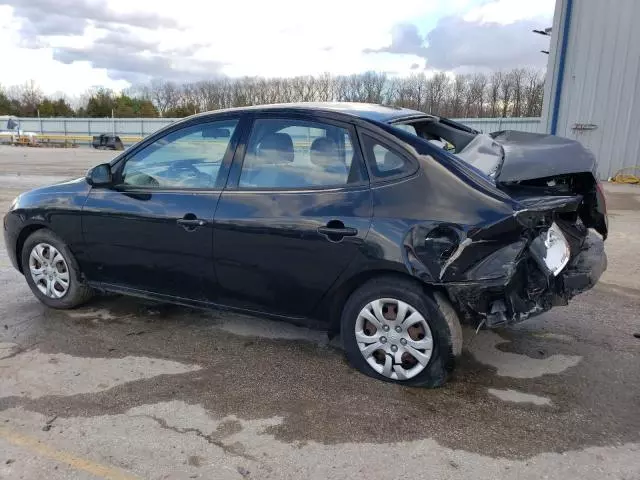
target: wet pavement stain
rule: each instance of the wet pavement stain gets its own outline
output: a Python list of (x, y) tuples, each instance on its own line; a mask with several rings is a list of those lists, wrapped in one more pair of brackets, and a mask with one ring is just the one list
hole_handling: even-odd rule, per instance
[[(306, 341), (256, 337), (248, 344), (246, 336), (235, 335), (218, 328), (220, 316), (179, 307), (147, 306), (130, 299), (112, 298), (100, 300), (92, 309), (107, 310), (121, 321), (100, 320), (100, 328), (86, 327), (93, 319), (72, 317), (63, 312), (47, 312), (47, 336), (36, 340), (40, 352), (95, 358), (121, 358), (134, 355), (200, 366), (201, 370), (186, 373), (157, 375), (151, 378), (130, 381), (101, 392), (63, 396), (50, 395), (30, 400), (16, 396), (0, 399), (0, 410), (19, 406), (32, 411), (68, 417), (85, 417), (120, 414), (141, 405), (178, 400), (201, 405), (215, 418), (234, 417), (245, 420), (282, 417), (284, 421), (267, 429), (276, 439), (291, 443), (311, 441), (327, 444), (350, 442), (394, 442), (432, 438), (443, 446), (489, 455), (520, 459), (546, 451), (561, 451), (639, 439), (638, 389), (634, 358), (619, 357), (615, 377), (609, 372), (610, 361), (584, 350), (587, 346), (567, 345), (557, 341), (544, 349), (569, 355), (581, 352), (584, 360), (566, 372), (527, 380), (496, 376), (496, 369), (479, 363), (466, 351), (453, 378), (445, 387), (435, 390), (413, 389), (376, 381), (358, 373), (345, 363), (341, 350), (328, 345)], [(515, 390), (552, 399), (552, 405), (543, 408), (505, 402), (489, 394), (487, 388)], [(540, 346), (540, 339), (512, 331), (511, 344)], [(129, 331), (146, 330), (144, 336), (128, 336)], [(599, 373), (597, 384), (588, 380), (594, 372)], [(233, 315), (227, 314), (225, 321), (233, 321)], [(145, 314), (150, 307), (154, 314)]]
[(489, 388), (488, 392), (492, 395), (504, 401), (518, 403), (530, 403), (538, 406), (551, 405), (551, 400), (548, 398), (516, 391), (511, 389), (502, 390)]
[(551, 374), (559, 374), (570, 368), (575, 367), (581, 360), (581, 356), (561, 355), (563, 354), (546, 355), (546, 352), (538, 347), (533, 355), (510, 351), (502, 347), (511, 342), (492, 331), (485, 331), (472, 338), (467, 347), (479, 362), (497, 368), (497, 375), (515, 378), (533, 378)]

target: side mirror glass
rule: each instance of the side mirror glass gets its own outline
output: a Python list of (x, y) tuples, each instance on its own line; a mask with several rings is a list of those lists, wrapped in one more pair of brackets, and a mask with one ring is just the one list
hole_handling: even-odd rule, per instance
[(112, 179), (111, 168), (110, 164), (106, 163), (92, 168), (87, 172), (86, 179), (87, 183), (92, 186), (107, 186), (112, 184)]

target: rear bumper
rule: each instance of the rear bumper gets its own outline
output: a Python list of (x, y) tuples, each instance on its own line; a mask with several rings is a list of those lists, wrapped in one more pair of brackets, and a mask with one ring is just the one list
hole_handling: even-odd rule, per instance
[(529, 255), (525, 255), (519, 260), (512, 277), (483, 281), (446, 285), (447, 291), (463, 317), (473, 324), (485, 323), (490, 328), (518, 322), (545, 312), (558, 305), (566, 305), (571, 298), (593, 287), (607, 267), (607, 261), (603, 241), (595, 232), (589, 231), (578, 253), (573, 255), (568, 265), (556, 276), (544, 274)]

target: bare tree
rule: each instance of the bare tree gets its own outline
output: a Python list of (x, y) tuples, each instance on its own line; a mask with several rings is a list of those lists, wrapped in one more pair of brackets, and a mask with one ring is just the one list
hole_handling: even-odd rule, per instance
[(503, 72), (499, 71), (492, 73), (490, 77), (488, 91), (488, 112), (490, 117), (495, 118), (498, 116), (499, 110), (500, 95), (502, 84), (504, 77)]
[(501, 116), (501, 117), (506, 118), (510, 112), (510, 108), (512, 100), (513, 90), (513, 77), (512, 73), (507, 73), (503, 78), (500, 87)]
[(484, 73), (477, 73), (469, 78), (468, 86), (465, 93), (466, 116), (471, 117), (479, 117), (483, 116), (484, 108), (485, 91), (488, 83), (488, 79)]
[(388, 103), (389, 103), (395, 106), (404, 107), (411, 105), (413, 94), (411, 90), (409, 78), (395, 78), (389, 83)]
[(331, 74), (325, 72), (319, 76), (316, 80), (317, 86), (317, 101), (330, 101), (334, 99), (334, 80)]
[(542, 112), (544, 89), (544, 76), (540, 74), (540, 72), (533, 70), (527, 72), (525, 91), (526, 104), (525, 115), (527, 117), (533, 117), (540, 116)]
[[(544, 86), (544, 73), (532, 70), (516, 69), (509, 72), (480, 73), (452, 76), (442, 71), (428, 78), (423, 72), (406, 77), (391, 77), (385, 73), (372, 71), (344, 76), (333, 76), (327, 73), (317, 76), (305, 76), (278, 78), (252, 77), (234, 78), (219, 77), (206, 80), (179, 84), (169, 81), (153, 81), (148, 84), (133, 86), (122, 93), (131, 99), (150, 100), (162, 116), (181, 116), (198, 112), (246, 105), (311, 101), (350, 101), (386, 104), (410, 108), (455, 118), (490, 116), (537, 116), (541, 115)], [(23, 85), (10, 87), (0, 99), (4, 110), (23, 115), (34, 115), (46, 99), (35, 82), (31, 81)], [(104, 89), (93, 89), (75, 102), (74, 107), (78, 115), (87, 115), (89, 99), (100, 97)], [(113, 94), (112, 98), (123, 97)]]
[(150, 93), (152, 102), (154, 103), (162, 117), (166, 111), (170, 109), (174, 109), (180, 104), (180, 96), (181, 94), (176, 84), (172, 82), (154, 81), (150, 85)]
[(406, 89), (408, 90), (409, 94), (408, 104), (404, 105), (403, 106), (418, 110), (429, 109), (427, 102), (428, 81), (423, 72), (418, 74), (413, 74), (406, 79)]
[(466, 117), (466, 112), (464, 108), (464, 100), (467, 89), (467, 84), (468, 76), (457, 74), (454, 79), (452, 89), (452, 95), (449, 103), (450, 107), (448, 115), (454, 117)]
[(369, 71), (371, 72), (366, 72), (361, 75), (361, 82), (359, 100), (370, 103), (383, 103), (383, 95), (388, 76), (384, 73), (378, 73)]
[(439, 114), (444, 111), (445, 107), (444, 103), (450, 94), (450, 82), (448, 77), (444, 72), (439, 72), (432, 77), (427, 83), (427, 113)]
[(519, 68), (514, 70), (510, 73), (513, 84), (513, 117), (520, 117), (522, 114), (525, 97), (525, 78), (527, 73), (525, 69)]
[(44, 98), (42, 91), (34, 80), (30, 80), (21, 85), (10, 87), (7, 91), (7, 96), (19, 104), (19, 109), (18, 113), (22, 116), (35, 116), (37, 113), (38, 106)]
[(189, 111), (194, 114), (199, 112), (203, 110), (200, 100), (199, 91), (198, 87), (196, 83), (185, 83), (180, 86), (180, 97), (179, 104), (183, 107), (185, 111)]

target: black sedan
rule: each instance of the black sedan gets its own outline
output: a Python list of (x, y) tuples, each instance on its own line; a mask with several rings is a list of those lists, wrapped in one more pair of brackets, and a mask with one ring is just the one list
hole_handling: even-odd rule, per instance
[(52, 308), (73, 308), (88, 300), (94, 292), (108, 291), (199, 307), (220, 307), (318, 326), (341, 336), (347, 357), (357, 369), (376, 378), (411, 385), (438, 386), (444, 382), (462, 348), (461, 322), (491, 328), (517, 322), (561, 304), (594, 285), (607, 265), (602, 243), (608, 233), (603, 193), (595, 177), (595, 158), (577, 142), (557, 137), (516, 132), (481, 133), (447, 119), (409, 110), (365, 104), (322, 103), (263, 106), (212, 112), (193, 116), (164, 128), (125, 151), (110, 163), (96, 166), (83, 178), (33, 190), (17, 197), (4, 220), (5, 241), (13, 264), (25, 277), (36, 298)]

